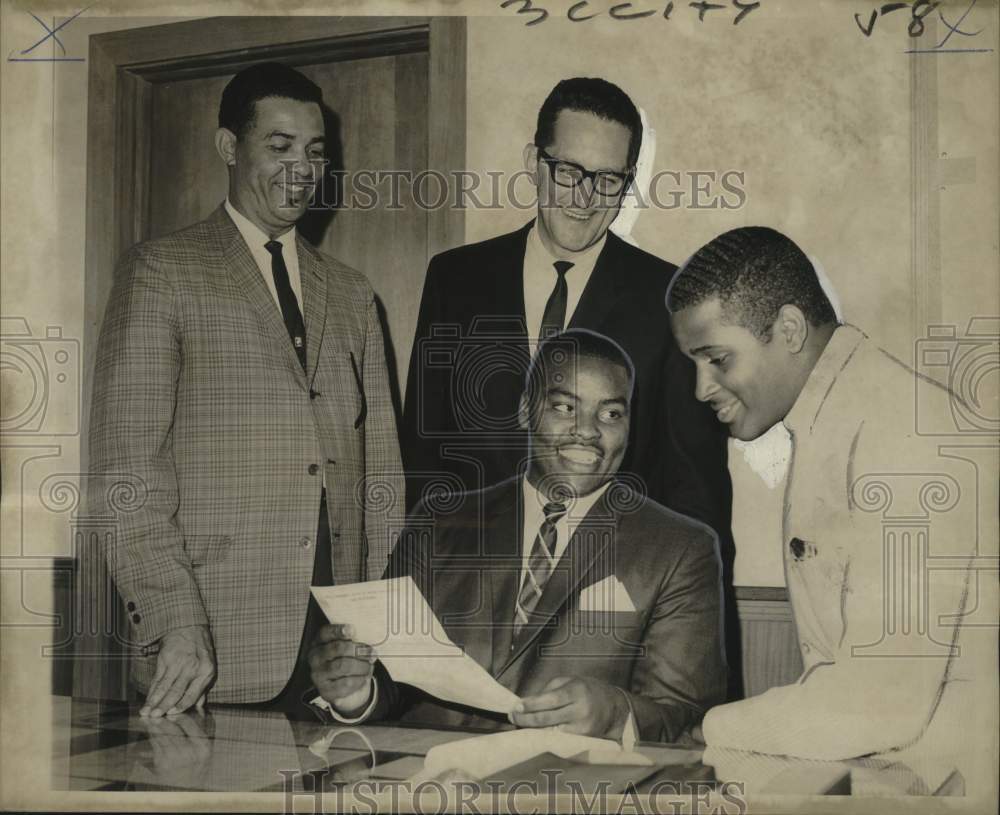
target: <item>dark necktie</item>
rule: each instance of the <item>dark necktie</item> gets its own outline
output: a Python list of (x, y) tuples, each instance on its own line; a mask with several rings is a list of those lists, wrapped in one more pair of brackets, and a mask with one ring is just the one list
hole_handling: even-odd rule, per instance
[(544, 506), (543, 511), (545, 516), (532, 547), (527, 570), (524, 576), (515, 606), (514, 633), (516, 637), (524, 625), (529, 622), (531, 615), (543, 593), (544, 587), (552, 572), (557, 561), (555, 550), (557, 539), (556, 523), (566, 514), (567, 508), (564, 503), (550, 502)]
[(282, 243), (273, 240), (266, 242), (265, 247), (272, 256), (272, 273), (283, 319), (290, 338), (303, 370), (306, 371), (306, 340), (305, 327), (297, 299), (291, 287), (287, 268), (282, 255)]
[(566, 273), (574, 264), (569, 261), (555, 261), (553, 265), (557, 273), (557, 281), (547, 302), (544, 311), (538, 339), (541, 340), (553, 334), (563, 332), (566, 316), (568, 287), (565, 278)]

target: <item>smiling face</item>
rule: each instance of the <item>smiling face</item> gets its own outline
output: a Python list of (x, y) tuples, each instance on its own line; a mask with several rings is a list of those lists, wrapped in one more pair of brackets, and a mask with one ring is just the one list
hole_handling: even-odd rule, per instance
[(521, 421), (531, 432), (531, 460), (528, 473), (530, 483), (556, 500), (563, 489), (577, 496), (587, 495), (605, 484), (619, 469), (627, 446), (629, 427), (630, 382), (628, 372), (623, 366), (598, 358), (571, 355), (563, 364), (546, 366), (546, 378), (532, 409), (522, 402)]
[[(542, 242), (554, 257), (566, 258), (585, 250), (602, 238), (618, 214), (624, 192), (608, 198), (593, 193), (593, 180), (585, 180), (575, 188), (561, 186), (555, 183), (548, 167), (539, 158), (537, 146), (529, 145), (525, 148), (525, 166), (534, 179), (538, 190), (538, 230)], [(603, 170), (624, 174), (628, 170), (629, 128), (619, 123), (601, 118), (593, 113), (564, 109), (557, 115), (552, 144), (543, 147), (552, 158), (575, 163), (591, 171)]]
[(308, 209), (323, 169), (324, 147), (324, 121), (318, 104), (277, 97), (270, 97), (256, 101), (254, 120), (239, 140), (230, 130), (220, 129), (217, 139), (217, 146), (230, 168), (230, 202), (243, 214), (269, 236), (276, 237), (291, 228)]
[(770, 342), (763, 342), (747, 329), (725, 321), (719, 298), (712, 298), (697, 305), (682, 309), (672, 315), (672, 327), (679, 349), (695, 362), (697, 373), (696, 398), (710, 404), (720, 421), (728, 426), (731, 436), (744, 441), (753, 440), (784, 419), (796, 399), (804, 381), (802, 363), (796, 356), (795, 343), (790, 347), (782, 330), (780, 317), (775, 323)]

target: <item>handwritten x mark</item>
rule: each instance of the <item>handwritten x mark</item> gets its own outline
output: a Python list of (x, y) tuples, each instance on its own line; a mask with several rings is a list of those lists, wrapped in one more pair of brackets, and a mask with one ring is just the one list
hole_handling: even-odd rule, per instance
[(26, 49), (21, 51), (21, 55), (28, 54), (51, 38), (57, 43), (65, 56), (66, 50), (63, 44), (57, 35), (59, 31), (91, 7), (89, 6), (80, 10), (55, 27), (50, 29), (47, 23), (31, 12), (29, 13), (42, 27), (47, 32), (44, 37)]
[(983, 29), (973, 32), (969, 32), (959, 29), (960, 26), (976, 4), (977, 0), (972, 0), (969, 6), (954, 25), (949, 22), (939, 10), (938, 13), (941, 20), (948, 29), (948, 32), (939, 44), (934, 47), (939, 48), (944, 46), (953, 34), (958, 34), (963, 36), (972, 37), (982, 33)]

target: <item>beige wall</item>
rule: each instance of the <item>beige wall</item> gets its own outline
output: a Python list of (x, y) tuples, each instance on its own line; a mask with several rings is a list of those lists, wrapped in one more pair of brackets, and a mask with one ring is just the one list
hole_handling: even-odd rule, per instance
[[(58, 631), (72, 625), (72, 619), (55, 620), (53, 560), (73, 555), (70, 522), (78, 482), (81, 378), (77, 362), (83, 359), (86, 162), (87, 62), (6, 63), (1, 67), (3, 114), (0, 130), (3, 176), (0, 188), (3, 213), (0, 304), (5, 335), (24, 321), (37, 345), (20, 353), (6, 342), (0, 373), (4, 417), (34, 415), (38, 433), (5, 433), (0, 463), (3, 492), (0, 502), (0, 550), (5, 558), (0, 578), (3, 630), (0, 696), (6, 738), (2, 766), (11, 791), (30, 774), (45, 770), (51, 734), (48, 678), (53, 666), (45, 651)], [(158, 19), (95, 19), (83, 17), (58, 32), (68, 56), (87, 56), (89, 34), (164, 22)], [(27, 11), (4, 6), (0, 49), (6, 59), (44, 35)], [(48, 391), (38, 391), (30, 376), (9, 366), (26, 364), (40, 354), (46, 359)], [(24, 786), (35, 796), (49, 787), (45, 778)], [(38, 55), (61, 54), (48, 42)], [(36, 11), (52, 25), (52, 16), (39, 7)], [(58, 582), (68, 591), (68, 576)]]
[[(44, 355), (48, 369), (47, 393), (38, 393), (30, 377), (3, 370), (4, 416), (21, 415), (21, 409), (44, 404), (37, 414), (38, 433), (7, 435), (1, 460), (3, 492), (0, 528), (4, 554), (45, 559), (72, 555), (69, 522), (80, 461), (82, 346), (85, 319), (99, 319), (84, 312), (88, 68), (86, 62), (5, 64), (3, 78), (3, 275), (2, 310), (5, 332), (24, 319), (32, 337), (43, 341), (28, 353)], [(58, 32), (67, 56), (87, 58), (91, 34), (170, 22), (184, 18), (94, 18), (83, 16)], [(15, 53), (45, 34), (26, 13), (5, 16), (4, 55)], [(33, 606), (43, 610), (52, 575), (41, 572), (28, 574), (26, 593), (37, 599)], [(46, 44), (31, 56), (62, 55), (61, 51)]]
[[(555, 16), (530, 28), (515, 18), (470, 20), (468, 167), (517, 172), (523, 146), (532, 139), (537, 109), (555, 82), (571, 75), (597, 75), (621, 85), (642, 109), (656, 134), (655, 170), (745, 172), (746, 203), (741, 209), (678, 209), (642, 212), (631, 233), (640, 246), (677, 264), (719, 232), (742, 225), (764, 224), (790, 234), (826, 272), (840, 300), (844, 316), (904, 360), (913, 360), (914, 314), (911, 287), (911, 59), (937, 60), (940, 103), (927, 99), (931, 117), (937, 111), (941, 157), (967, 157), (975, 166), (970, 179), (941, 191), (942, 228), (940, 318), (964, 325), (971, 314), (1000, 314), (997, 299), (996, 151), (997, 79), (995, 54), (912, 57), (901, 52), (911, 46), (904, 21), (886, 17), (871, 40), (862, 36), (851, 17), (861, 4), (781, 3), (780, 13), (753, 12), (738, 26), (720, 18), (699, 24), (695, 13), (678, 3), (669, 21), (653, 16), (642, 22), (614, 22), (605, 15), (582, 24)], [(770, 490), (736, 451), (731, 457), (736, 497), (737, 582), (749, 585), (783, 585), (779, 547), (782, 481)], [(476, 240), (518, 227), (532, 214), (509, 209), (467, 213), (467, 239)], [(970, 174), (967, 162), (948, 170), (960, 179)], [(529, 200), (530, 186), (518, 186), (518, 200)]]

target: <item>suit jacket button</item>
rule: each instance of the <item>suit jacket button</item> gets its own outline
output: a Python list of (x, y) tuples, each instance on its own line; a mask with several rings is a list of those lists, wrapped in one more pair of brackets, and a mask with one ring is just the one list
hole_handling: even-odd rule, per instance
[(318, 464), (313, 463), (309, 465), (308, 469), (308, 473), (313, 476), (317, 474), (320, 468)]
[(137, 609), (135, 603), (131, 601), (127, 603), (127, 609), (129, 612), (133, 612)]
[(311, 539), (308, 537), (302, 537), (299, 541), (300, 546), (307, 549), (311, 547), (312, 543)]
[(141, 616), (138, 614), (133, 614), (132, 617), (132, 621), (137, 624), (141, 622)]

